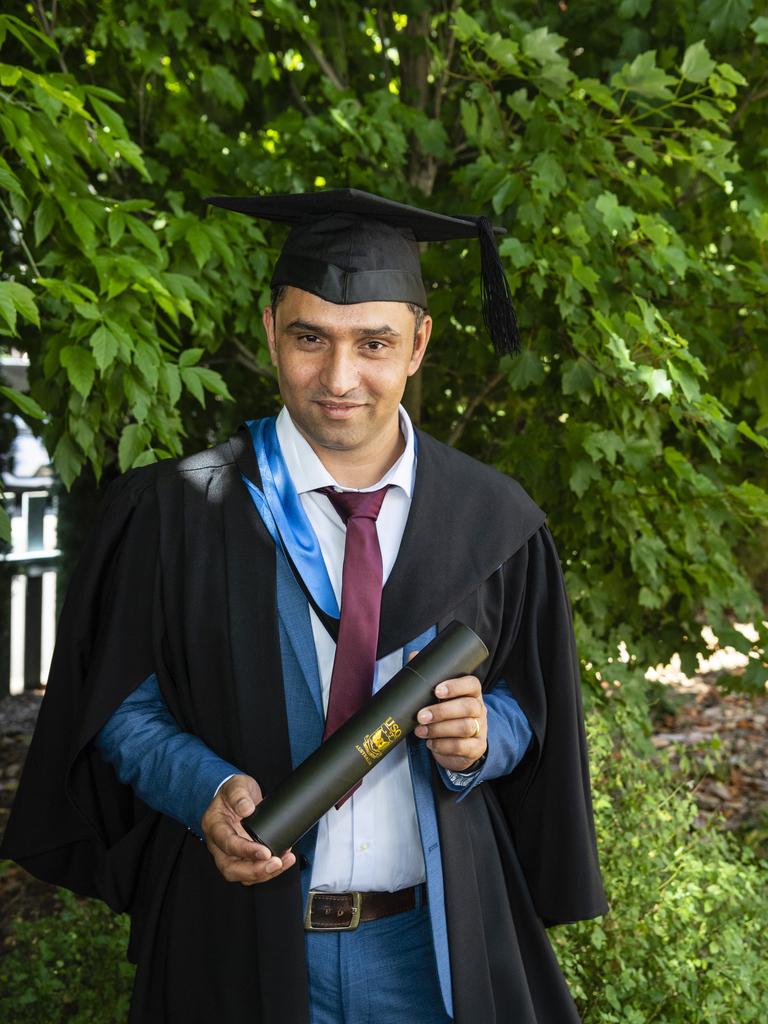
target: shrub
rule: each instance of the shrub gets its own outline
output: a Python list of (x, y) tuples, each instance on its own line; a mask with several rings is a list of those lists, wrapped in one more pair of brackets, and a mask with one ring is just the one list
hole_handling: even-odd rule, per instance
[[(550, 935), (585, 1024), (749, 1024), (768, 1019), (768, 978), (765, 973), (763, 938), (768, 932), (768, 906), (764, 898), (768, 880), (767, 865), (711, 824), (699, 827), (689, 779), (681, 778), (664, 754), (641, 754), (643, 726), (639, 712), (623, 706), (609, 713), (592, 711), (588, 718), (595, 813), (602, 864), (611, 912), (601, 919), (551, 930)], [(83, 901), (65, 891), (58, 892), (59, 913), (34, 922), (17, 922), (12, 950), (0, 963), (0, 1021), (16, 1024), (118, 1024), (127, 1017), (133, 968), (126, 962), (127, 922), (96, 901)], [(683, 772), (691, 768), (681, 757)]]
[(637, 753), (638, 712), (622, 707), (614, 716), (592, 714), (588, 720), (598, 843), (611, 912), (602, 919), (552, 930), (550, 935), (585, 1024), (747, 1024), (768, 1019), (768, 979), (765, 971), (764, 938), (768, 931), (768, 904), (764, 901), (768, 877), (767, 865), (712, 824), (696, 825), (697, 809), (691, 793), (692, 782), (676, 775), (666, 755)]
[(95, 900), (83, 900), (61, 889), (56, 898), (60, 908), (57, 914), (32, 921), (17, 921), (14, 931), (14, 944), (10, 952), (0, 960), (0, 1020), (9, 1024), (118, 1024), (127, 1018), (133, 971), (125, 956), (128, 936), (127, 918), (115, 916), (106, 906)]

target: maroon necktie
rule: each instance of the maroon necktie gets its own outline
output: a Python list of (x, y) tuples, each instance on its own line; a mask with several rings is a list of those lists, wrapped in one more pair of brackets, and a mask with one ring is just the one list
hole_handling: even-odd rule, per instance
[(389, 485), (372, 492), (339, 491), (329, 487), (320, 489), (330, 500), (346, 527), (342, 582), (341, 614), (329, 696), (324, 735), (325, 740), (371, 697), (374, 676), (379, 627), (383, 572), (381, 555), (376, 528), (376, 521)]

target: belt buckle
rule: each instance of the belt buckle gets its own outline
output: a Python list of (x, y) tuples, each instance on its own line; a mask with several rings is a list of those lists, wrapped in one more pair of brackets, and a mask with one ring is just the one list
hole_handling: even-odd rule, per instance
[(333, 924), (313, 925), (312, 920), (314, 897), (324, 897), (335, 895), (321, 892), (309, 891), (304, 920), (304, 928), (308, 931), (345, 931), (354, 930), (359, 926), (361, 913), (361, 892), (353, 892), (344, 895), (352, 897), (351, 920), (346, 924)]

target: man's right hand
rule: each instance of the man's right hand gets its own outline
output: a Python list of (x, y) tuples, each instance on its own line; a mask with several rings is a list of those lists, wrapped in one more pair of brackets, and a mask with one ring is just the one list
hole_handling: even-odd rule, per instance
[(260, 787), (254, 779), (245, 775), (235, 775), (221, 787), (203, 815), (201, 824), (207, 847), (211, 853), (218, 869), (225, 879), (248, 886), (268, 881), (295, 864), (297, 857), (290, 851), (286, 851), (281, 857), (272, 854), (269, 849), (251, 839), (241, 824), (242, 819), (249, 816), (263, 799)]

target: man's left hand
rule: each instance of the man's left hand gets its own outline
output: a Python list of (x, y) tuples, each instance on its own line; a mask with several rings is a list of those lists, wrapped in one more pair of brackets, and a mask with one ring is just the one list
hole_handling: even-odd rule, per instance
[(480, 681), (476, 676), (464, 676), (439, 683), (434, 692), (440, 702), (421, 709), (417, 716), (419, 724), (415, 731), (416, 736), (427, 739), (427, 744), (437, 762), (445, 769), (456, 772), (464, 772), (483, 756), (487, 749), (487, 710), (484, 703)]

